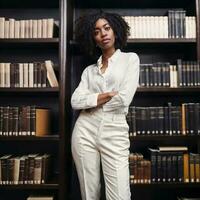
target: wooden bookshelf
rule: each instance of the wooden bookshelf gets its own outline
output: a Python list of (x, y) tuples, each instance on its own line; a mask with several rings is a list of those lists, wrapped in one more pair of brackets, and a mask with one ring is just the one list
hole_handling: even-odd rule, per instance
[(27, 141), (32, 142), (36, 141), (38, 142), (42, 141), (49, 142), (59, 142), (59, 135), (49, 135), (45, 136), (0, 136), (0, 142), (7, 141), (13, 141), (22, 142)]
[(175, 38), (177, 39), (173, 38), (159, 39), (139, 39), (135, 38), (137, 39), (129, 39), (127, 43), (129, 45), (134, 45), (135, 43), (140, 44), (160, 44), (160, 45), (164, 44), (168, 44), (168, 45), (176, 43), (174, 44), (190, 44), (194, 43), (194, 44), (196, 43), (196, 39), (192, 39), (180, 38)]
[[(179, 44), (183, 44), (185, 45), (190, 44), (194, 44), (195, 46), (196, 42), (196, 39), (190, 38), (192, 39), (186, 38), (176, 38), (178, 39), (172, 38), (155, 39), (144, 39), (146, 38), (142, 39), (137, 38), (133, 39), (128, 39), (127, 44), (129, 46), (131, 46), (137, 44), (137, 45), (140, 44), (160, 44), (158, 45), (166, 44), (170, 45), (177, 44), (175, 45)], [(71, 40), (70, 41), (70, 45), (75, 48), (77, 48), (78, 44), (75, 41)]]
[(19, 4), (18, 0), (13, 0), (8, 2), (7, 0), (2, 0), (0, 4), (1, 8), (6, 9), (14, 9), (18, 8), (19, 9), (23, 8), (27, 9), (31, 8), (30, 9), (46, 8), (51, 9), (58, 8), (59, 6), (59, 1), (53, 1), (49, 2), (48, 0), (39, 1), (41, 0), (31, 0), (27, 2), (26, 0), (19, 1), (21, 2)]
[(58, 48), (59, 46), (59, 38), (52, 38), (44, 39), (46, 38), (38, 39), (34, 39), (30, 38), (32, 39), (0, 39), (0, 48), (9, 48), (18, 47), (23, 48), (21, 47), (28, 48), (39, 47), (44, 48), (44, 44), (47, 48), (47, 46), (50, 48)]
[(200, 91), (200, 87), (181, 87), (177, 88), (163, 87), (138, 87), (137, 89), (137, 93), (135, 94), (161, 94), (165, 95), (163, 94), (178, 95), (176, 94), (183, 95), (189, 94), (194, 95), (198, 95), (198, 94)]
[(9, 44), (27, 43), (28, 44), (41, 44), (39, 43), (46, 44), (59, 44), (59, 38), (35, 38), (27, 39), (29, 38), (20, 39), (22, 38), (17, 39), (13, 39), (11, 38), (9, 39), (0, 39), (0, 44), (4, 43)]
[[(185, 38), (137, 39), (138, 38), (128, 40), (127, 45), (123, 51), (130, 51), (138, 53), (141, 63), (144, 64), (160, 62), (168, 62), (174, 65), (176, 64), (177, 59), (190, 60), (200, 60), (200, 11), (200, 0), (183, 0), (185, 1), (177, 0), (162, 1), (156, 0), (151, 1), (149, 0), (134, 1), (124, 0), (125, 1), (118, 0), (114, 1), (110, 0), (93, 1), (89, 0), (84, 1), (78, 0), (68, 1), (72, 9), (68, 13), (68, 18), (73, 18), (74, 22), (78, 16), (101, 9), (110, 12), (114, 12), (126, 16), (166, 16), (169, 9), (181, 9), (186, 10), (186, 16), (196, 16), (196, 26), (197, 24), (196, 38)], [(176, 88), (162, 87), (138, 87), (135, 96), (131, 105), (148, 107), (153, 106), (163, 106), (170, 102), (176, 106), (186, 102), (199, 102), (200, 87), (180, 87)], [(132, 197), (136, 200), (142, 199), (147, 200), (177, 200), (177, 196), (194, 194), (200, 195), (199, 189), (200, 185), (199, 183), (161, 183), (157, 184), (137, 184), (131, 185)], [(189, 149), (193, 150), (198, 153), (200, 153), (200, 136), (181, 135), (177, 136), (152, 136), (154, 135), (144, 136), (140, 136), (130, 137), (130, 151), (147, 154), (148, 147), (154, 147), (160, 144), (165, 145), (188, 145)], [(72, 93), (78, 83), (82, 72), (87, 63), (91, 64), (91, 62), (84, 59), (81, 55), (80, 47), (78, 45), (74, 40), (73, 33), (70, 31), (74, 29), (74, 24), (69, 23), (67, 28), (72, 37), (68, 39), (69, 49), (69, 65), (71, 66), (73, 79), (71, 79)], [(72, 199), (80, 199), (80, 191), (76, 188), (79, 186), (77, 178), (73, 175), (72, 180), (73, 184), (71, 192), (72, 194)], [(106, 200), (104, 193), (102, 193), (102, 199)], [(72, 168), (74, 174), (76, 174), (75, 169)]]
[(67, 56), (66, 41), (67, 35), (65, 31), (67, 22), (66, 23), (67, 2), (63, 0), (44, 1), (34, 0), (27, 1), (23, 0), (19, 2), (18, 0), (2, 0), (0, 3), (1, 17), (12, 18), (19, 20), (40, 19), (44, 19), (51, 18), (55, 19), (56, 25), (59, 21), (58, 30), (56, 29), (53, 38), (35, 38), (13, 39), (0, 39), (0, 54), (2, 62), (20, 63), (39, 62), (46, 60), (52, 60), (55, 65), (55, 72), (59, 82), (59, 87), (55, 88), (0, 88), (0, 92), (1, 96), (0, 101), (0, 106), (12, 106), (33, 105), (50, 108), (52, 113), (52, 119), (51, 124), (52, 128), (51, 133), (55, 134), (42, 137), (16, 136), (0, 136), (1, 150), (0, 149), (1, 156), (7, 153), (14, 155), (27, 155), (31, 153), (47, 154), (51, 154), (52, 158), (52, 164), (50, 172), (50, 178), (53, 177), (55, 179), (46, 182), (48, 183), (37, 185), (28, 184), (18, 185), (0, 185), (0, 199), (9, 198), (26, 200), (26, 197), (31, 194), (50, 194), (54, 196), (56, 200), (65, 200), (69, 198), (69, 177), (70, 171), (69, 169), (71, 164), (70, 159), (70, 106), (69, 94), (70, 88), (70, 79), (67, 77), (70, 73), (70, 69), (65, 61)]
[(0, 88), (0, 92), (3, 93), (13, 93), (13, 92), (21, 94), (19, 93), (57, 93), (59, 92), (59, 88), (55, 87), (55, 88), (46, 87), (48, 88)]
[(83, 2), (80, 0), (75, 0), (74, 2), (76, 7), (79, 8), (93, 8), (91, 9), (98, 8), (109, 8), (113, 9), (113, 7), (118, 8), (142, 8), (140, 7), (147, 8), (165, 8), (174, 7), (172, 8), (180, 7), (180, 3), (185, 9), (186, 6), (191, 5), (191, 1), (189, 0), (184, 0), (184, 2), (180, 0), (168, 1), (162, 1), (162, 2), (158, 0), (151, 1), (151, 0), (132, 1), (127, 0), (121, 1), (123, 0), (116, 0), (113, 6), (113, 1), (111, 0), (104, 0), (95, 2), (91, 0), (87, 0)]
[(57, 183), (47, 183), (45, 184), (28, 184), (24, 185), (26, 184), (21, 185), (23, 184), (19, 185), (0, 185), (0, 189), (3, 190), (21, 190), (19, 191), (24, 190), (58, 190), (59, 188), (59, 184)]
[(148, 135), (141, 135), (139, 136), (131, 136), (130, 138), (131, 142), (135, 143), (135, 142), (152, 141), (168, 141), (172, 140), (177, 141), (193, 141), (195, 142), (200, 139), (200, 136), (196, 135), (184, 135), (174, 136), (176, 135), (168, 136), (164, 135), (162, 136), (156, 135), (152, 135), (146, 136)]
[(200, 187), (200, 183), (179, 183), (176, 182), (172, 183), (158, 183), (142, 184), (132, 184), (131, 186), (134, 190), (134, 188), (138, 188), (139, 190), (139, 188), (154, 189), (157, 191), (159, 191), (159, 189), (189, 189), (194, 188), (198, 189)]

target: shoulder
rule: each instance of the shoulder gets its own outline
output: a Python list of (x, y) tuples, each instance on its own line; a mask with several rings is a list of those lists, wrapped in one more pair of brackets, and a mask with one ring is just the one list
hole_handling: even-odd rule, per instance
[(132, 61), (136, 61), (134, 62), (139, 61), (139, 57), (137, 53), (133, 52), (121, 52), (122, 57), (127, 60)]
[(137, 54), (133, 52), (127, 52), (129, 53), (124, 53), (126, 57), (126, 59), (128, 63), (129, 68), (132, 72), (132, 70), (137, 71), (139, 71), (140, 64), (140, 60), (138, 54)]
[(97, 64), (92, 64), (88, 66), (83, 70), (89, 72), (95, 69), (96, 66), (97, 68)]
[(88, 65), (83, 71), (82, 74), (85, 75), (86, 75), (94, 70), (97, 65), (95, 64), (90, 64), (92, 65)]

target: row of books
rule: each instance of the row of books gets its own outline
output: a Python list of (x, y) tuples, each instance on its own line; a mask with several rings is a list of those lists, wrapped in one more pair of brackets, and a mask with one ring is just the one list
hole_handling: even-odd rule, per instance
[(38, 136), (49, 135), (50, 133), (51, 114), (50, 109), (44, 108), (40, 108), (33, 105), (29, 106), (14, 107), (8, 106), (0, 106), (0, 136)]
[(50, 155), (48, 154), (38, 155), (40, 154), (29, 154), (27, 155), (20, 156), (8, 155), (4, 155), (0, 157), (0, 184), (5, 185), (10, 185), (15, 184), (13, 185), (20, 184), (45, 184), (49, 175), (50, 161)]
[(160, 148), (155, 149), (149, 148), (151, 161), (151, 181), (152, 183), (167, 182), (183, 182), (187, 183), (192, 182), (199, 182), (200, 180), (200, 154), (196, 153), (188, 153), (187, 148), (188, 147), (179, 147), (178, 151), (175, 146), (174, 150), (172, 146), (169, 151), (167, 147), (166, 146), (163, 150)]
[[(186, 38), (191, 34), (191, 38), (195, 38), (196, 36), (196, 24), (195, 17), (186, 17), (186, 11), (184, 10), (169, 10), (168, 13), (168, 25), (169, 29), (168, 34), (169, 38)], [(191, 31), (189, 34), (187, 33), (190, 31)], [(187, 34), (187, 37), (186, 36)]]
[(176, 73), (178, 73), (177, 78), (178, 76), (178, 86), (196, 86), (200, 86), (200, 61), (184, 61), (180, 59), (178, 59), (177, 62), (177, 68)]
[(127, 122), (129, 125), (129, 133), (131, 137), (138, 135), (200, 135), (200, 103), (182, 103), (181, 106), (173, 106), (169, 101), (168, 106), (162, 107), (164, 106), (154, 107), (142, 107), (130, 106), (129, 111), (127, 115)]
[(151, 64), (141, 64), (140, 67), (140, 72), (139, 87), (169, 87), (173, 88), (182, 87), (187, 87), (200, 86), (200, 62), (198, 61), (182, 61), (181, 59), (177, 59), (177, 65), (172, 65), (168, 62), (158, 62)]
[(125, 16), (123, 17), (130, 27), (130, 34), (129, 39), (136, 38), (150, 38), (148, 39), (155, 38), (196, 38), (196, 17), (194, 16), (185, 16), (185, 11), (169, 11), (169, 15), (167, 16)]
[(1, 39), (8, 38), (53, 38), (56, 25), (55, 20), (52, 18), (44, 19), (40, 19), (34, 20), (36, 19), (22, 20), (18, 20), (11, 18), (7, 20), (6, 19), (5, 17), (0, 17), (0, 37)]
[(141, 153), (130, 153), (129, 158), (130, 177), (130, 183), (132, 184), (141, 183), (148, 184), (146, 183), (151, 183), (151, 162), (149, 160), (145, 159)]
[(38, 87), (36, 88), (45, 87), (58, 87), (58, 81), (54, 71), (53, 63), (51, 60), (47, 60), (44, 62), (22, 63), (0, 63), (0, 87), (7, 88), (32, 88)]

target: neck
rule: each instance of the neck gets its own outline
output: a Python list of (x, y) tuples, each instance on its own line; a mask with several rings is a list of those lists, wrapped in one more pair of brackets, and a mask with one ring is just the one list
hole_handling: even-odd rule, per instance
[(113, 48), (111, 49), (103, 50), (102, 53), (102, 58), (105, 62), (106, 61), (114, 54), (115, 50), (115, 48)]

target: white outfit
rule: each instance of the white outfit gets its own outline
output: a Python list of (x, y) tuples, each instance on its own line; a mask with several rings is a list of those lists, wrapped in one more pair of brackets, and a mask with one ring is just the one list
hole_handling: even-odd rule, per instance
[[(108, 59), (108, 66), (105, 72), (102, 75), (100, 68), (102, 61), (102, 56), (98, 59), (97, 64), (89, 65), (83, 72), (80, 83), (72, 95), (71, 102), (73, 108), (82, 110), (77, 120), (73, 131), (72, 140), (72, 153), (76, 166), (81, 189), (82, 200), (100, 200), (100, 160), (101, 160), (106, 188), (106, 196), (107, 200), (130, 200), (129, 171), (129, 162), (128, 164), (130, 142), (129, 141), (128, 130), (129, 128), (126, 121), (126, 115), (128, 111), (128, 107), (131, 102), (137, 88), (139, 79), (139, 59), (136, 53), (123, 53), (119, 49)], [(118, 93), (108, 102), (97, 108), (97, 102), (98, 94), (112, 91), (117, 91)], [(93, 108), (89, 111), (84, 109)]]

